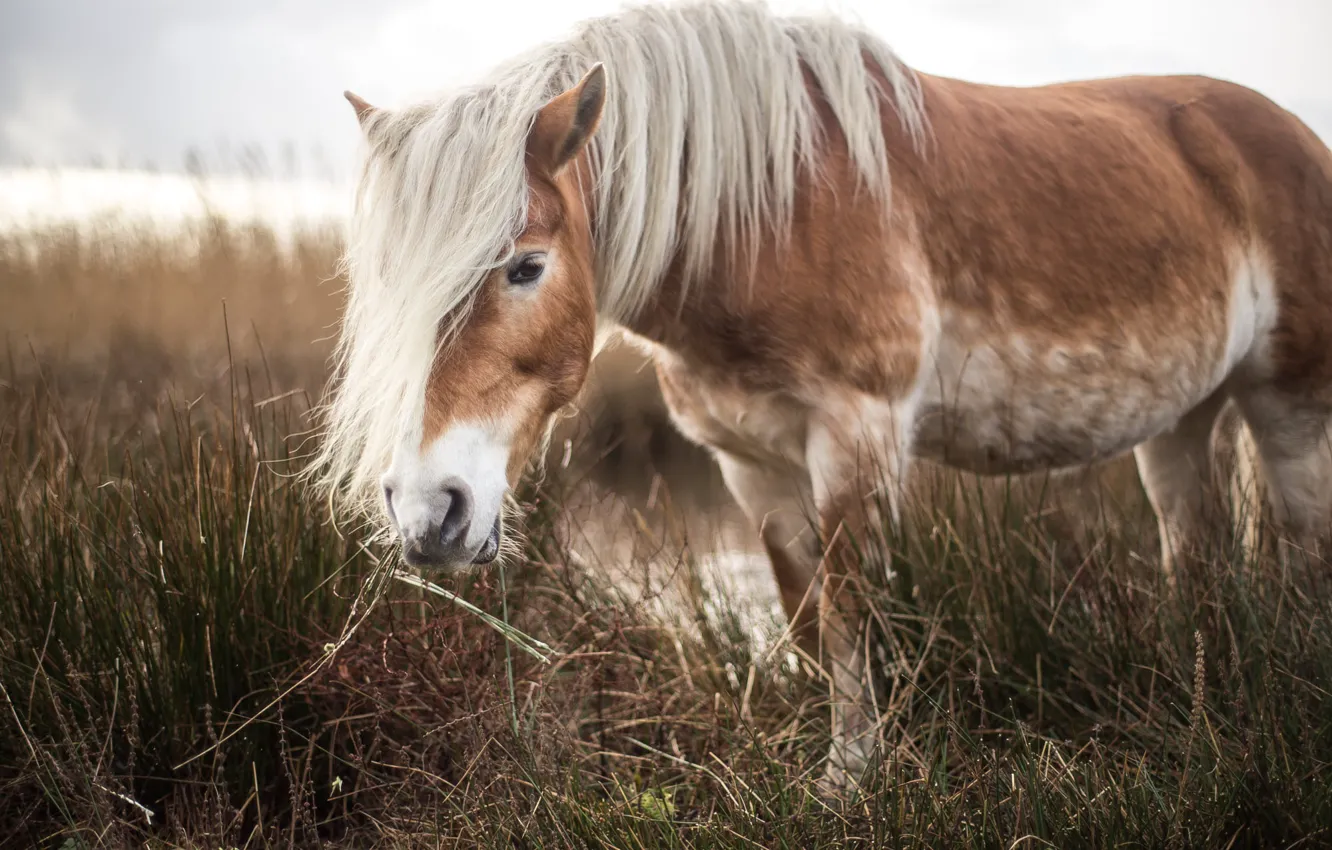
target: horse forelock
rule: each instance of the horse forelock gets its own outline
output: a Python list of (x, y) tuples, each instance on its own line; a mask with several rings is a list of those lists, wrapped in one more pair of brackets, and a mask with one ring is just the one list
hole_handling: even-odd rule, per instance
[(516, 236), (524, 229), (528, 192), (523, 157), (526, 126), (539, 101), (527, 109), (507, 102), (503, 88), (487, 87), (465, 91), (428, 109), (413, 107), (387, 115), (368, 128), (368, 146), (356, 192), (342, 265), (349, 285), (335, 361), (334, 389), (324, 413), (325, 429), (316, 466), (323, 485), (360, 512), (378, 508), (377, 481), (396, 448), (420, 432), (427, 383), (435, 358), (457, 337), (486, 272), (507, 259)]
[[(764, 224), (781, 231), (789, 221), (800, 167), (815, 169), (821, 127), (805, 74), (815, 79), (862, 179), (887, 204), (890, 180), (878, 93), (889, 95), (903, 126), (919, 140), (924, 122), (914, 75), (874, 36), (837, 18), (777, 18), (758, 3), (707, 1), (635, 8), (578, 25), (571, 37), (536, 48), (505, 63), (480, 84), (396, 111), (382, 110), (365, 126), (368, 145), (351, 218), (343, 266), (350, 284), (317, 464), (321, 482), (354, 508), (373, 510), (378, 503), (377, 479), (397, 446), (420, 430), (427, 382), (434, 360), (466, 323), (469, 305), (488, 270), (505, 261), (527, 223), (529, 192), (524, 143), (538, 109), (597, 62), (605, 63), (609, 78), (606, 107), (588, 152), (598, 308), (610, 321), (625, 321), (643, 308), (673, 261), (682, 256), (686, 281), (711, 262), (718, 240), (758, 240)], [(871, 59), (891, 89), (885, 92), (863, 59)]]

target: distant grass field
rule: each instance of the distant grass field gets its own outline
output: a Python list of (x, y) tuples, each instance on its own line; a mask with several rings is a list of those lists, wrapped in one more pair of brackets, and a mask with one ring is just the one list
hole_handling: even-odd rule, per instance
[[(885, 724), (883, 760), (855, 805), (833, 810), (810, 793), (827, 743), (825, 689), (813, 671), (773, 641), (781, 625), (745, 598), (722, 594), (701, 565), (712, 545), (687, 515), (723, 510), (713, 472), (661, 424), (659, 403), (627, 364), (610, 364), (599, 374), (618, 390), (568, 433), (573, 458), (524, 490), (527, 541), (522, 562), (439, 583), (486, 613), (553, 648), (541, 661), (459, 604), (388, 579), (384, 562), (295, 483), (337, 313), (336, 234), (303, 233), (289, 251), (263, 230), (210, 222), (180, 237), (113, 228), (0, 237), (0, 327), (7, 353), (0, 379), (0, 847), (710, 847), (1265, 847), (1332, 846), (1332, 577), (1324, 567), (1243, 561), (1219, 534), (1213, 568), (1169, 593), (1157, 567), (1155, 523), (1126, 464), (1060, 482), (988, 482), (922, 469), (904, 528), (889, 538), (895, 575), (866, 591), (876, 627), (870, 649)], [(620, 524), (636, 545), (600, 553), (568, 528), (571, 520)], [(653, 593), (672, 578), (676, 616), (664, 616)], [(607, 502), (565, 511), (592, 491)], [(640, 583), (622, 579), (651, 567), (661, 574)]]

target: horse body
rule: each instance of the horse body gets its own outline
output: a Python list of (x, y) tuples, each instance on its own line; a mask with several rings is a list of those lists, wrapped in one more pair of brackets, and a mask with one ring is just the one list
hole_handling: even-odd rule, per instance
[[(598, 313), (653, 350), (664, 396), (681, 431), (713, 451), (731, 491), (760, 531), (797, 638), (823, 655), (836, 697), (829, 779), (839, 784), (865, 763), (870, 732), (853, 587), (862, 564), (847, 543), (900, 511), (900, 486), (915, 456), (982, 473), (1024, 472), (1086, 464), (1133, 450), (1161, 526), (1163, 564), (1169, 570), (1204, 534), (1212, 428), (1223, 405), (1235, 401), (1252, 436), (1275, 517), (1305, 543), (1332, 511), (1332, 459), (1324, 435), (1332, 404), (1332, 154), (1298, 119), (1246, 88), (1205, 78), (1139, 77), (1020, 89), (980, 85), (908, 72), (872, 37), (839, 25), (780, 22), (754, 8), (704, 2), (675, 13), (640, 10), (591, 28), (518, 81), (543, 87), (564, 79), (589, 42), (639, 73), (670, 74), (687, 95), (645, 113), (633, 78), (608, 95), (602, 70), (496, 125), (495, 136), (526, 132), (522, 224), (491, 270), (443, 297), (446, 347), (415, 386), (424, 406), (397, 445), (385, 483), (388, 515), (420, 560), (453, 567), (492, 556), (485, 538), (505, 482), (512, 484), (554, 409), (570, 399), (585, 375)], [(363, 214), (373, 223), (403, 213), (423, 164), (445, 161), (472, 129), (457, 124), (431, 138), (429, 109), (395, 120), (360, 102), (356, 109), (396, 190)], [(343, 392), (349, 412), (334, 421), (342, 470), (385, 462), (348, 421), (368, 431), (377, 411)], [(715, 38), (748, 42), (754, 68), (678, 47)], [(724, 126), (720, 93), (741, 91), (767, 99)], [(356, 330), (366, 314), (348, 320), (350, 380), (362, 346), (387, 338)], [(365, 249), (385, 268), (391, 251), (411, 251), (386, 223), (387, 240)], [(370, 279), (405, 314), (410, 296)], [(482, 108), (475, 93), (457, 111)], [(642, 45), (661, 67), (643, 65)], [(427, 551), (441, 534), (450, 546)]]
[[(811, 180), (803, 191), (829, 195), (803, 202), (818, 208), (796, 224), (847, 237), (834, 243), (768, 248), (772, 269), (760, 268), (761, 299), (723, 277), (709, 283), (683, 316), (663, 324), (654, 310), (632, 329), (655, 342), (683, 429), (701, 442), (740, 455), (802, 464), (804, 419), (841, 393), (844, 407), (861, 405), (858, 396), (911, 407), (913, 454), (974, 472), (1004, 475), (1078, 465), (1111, 458), (1165, 431), (1232, 381), (1257, 384), (1277, 377), (1270, 353), (1279, 317), (1274, 262), (1258, 231), (1239, 229), (1206, 185), (1214, 176), (1190, 161), (1169, 129), (1170, 106), (1160, 106), (1154, 121), (1110, 97), (1126, 80), (1050, 87), (1008, 96), (1002, 128), (985, 120), (985, 98), (975, 120), (938, 139), (927, 157), (895, 144), (895, 233), (864, 233), (868, 213)], [(1139, 79), (1129, 91), (1155, 99), (1160, 88), (1177, 88), (1173, 103), (1237, 88), (1209, 80)], [(931, 98), (933, 88), (987, 89), (926, 77), (924, 101), (936, 126), (942, 111)], [(1099, 123), (1066, 88), (1120, 108)], [(1249, 120), (1290, 123), (1271, 107)], [(1047, 167), (1039, 179), (1023, 173), (1033, 159)], [(1061, 145), (1077, 155), (1054, 158)]]

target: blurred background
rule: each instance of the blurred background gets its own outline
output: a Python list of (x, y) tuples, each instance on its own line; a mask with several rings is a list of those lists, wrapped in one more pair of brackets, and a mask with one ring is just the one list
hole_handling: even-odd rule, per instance
[[(184, 0), (7, 0), (0, 8), (0, 161), (9, 166), (88, 166), (183, 171), (194, 159), (216, 172), (266, 171), (272, 177), (341, 181), (353, 167), (357, 134), (340, 92), (349, 87), (374, 103), (392, 105), (477, 76), (491, 65), (538, 42), (558, 36), (575, 21), (617, 9), (619, 0), (457, 2), (453, 0), (237, 0), (225, 3)], [(996, 83), (1031, 84), (1078, 77), (1170, 72), (1201, 73), (1233, 79), (1259, 89), (1303, 118), (1326, 137), (1332, 129), (1327, 33), (1332, 31), (1332, 8), (1320, 0), (872, 0), (778, 0), (770, 5), (781, 11), (833, 10), (859, 19), (889, 41), (909, 64), (925, 71)]]

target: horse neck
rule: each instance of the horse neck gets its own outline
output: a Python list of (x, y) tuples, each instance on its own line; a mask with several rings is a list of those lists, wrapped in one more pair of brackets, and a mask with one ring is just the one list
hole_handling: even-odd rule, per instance
[(732, 296), (731, 290), (740, 285), (721, 260), (716, 261), (713, 268), (700, 275), (686, 276), (683, 250), (677, 249), (672, 260), (640, 310), (630, 317), (607, 317), (613, 322), (637, 336), (687, 359), (693, 359), (704, 350), (715, 346), (715, 317), (720, 313), (732, 315), (745, 310)]
[[(712, 290), (712, 296), (717, 296), (719, 287), (730, 286), (721, 270), (725, 264), (720, 260), (713, 264), (718, 267), (699, 275), (686, 276), (684, 248), (677, 245), (665, 267), (649, 278), (639, 280), (635, 283), (652, 289), (641, 307), (630, 316), (617, 315), (605, 305), (602, 280), (596, 283), (595, 299), (600, 320), (625, 329), (636, 335), (668, 347), (676, 347), (682, 336), (681, 331), (689, 326), (702, 306), (701, 290)], [(590, 188), (583, 195), (588, 225), (593, 235), (594, 255), (600, 215), (595, 190)], [(594, 173), (592, 164), (581, 157), (579, 165), (585, 175)], [(597, 185), (594, 179), (586, 184), (590, 187)], [(718, 255), (723, 247), (718, 244)]]

